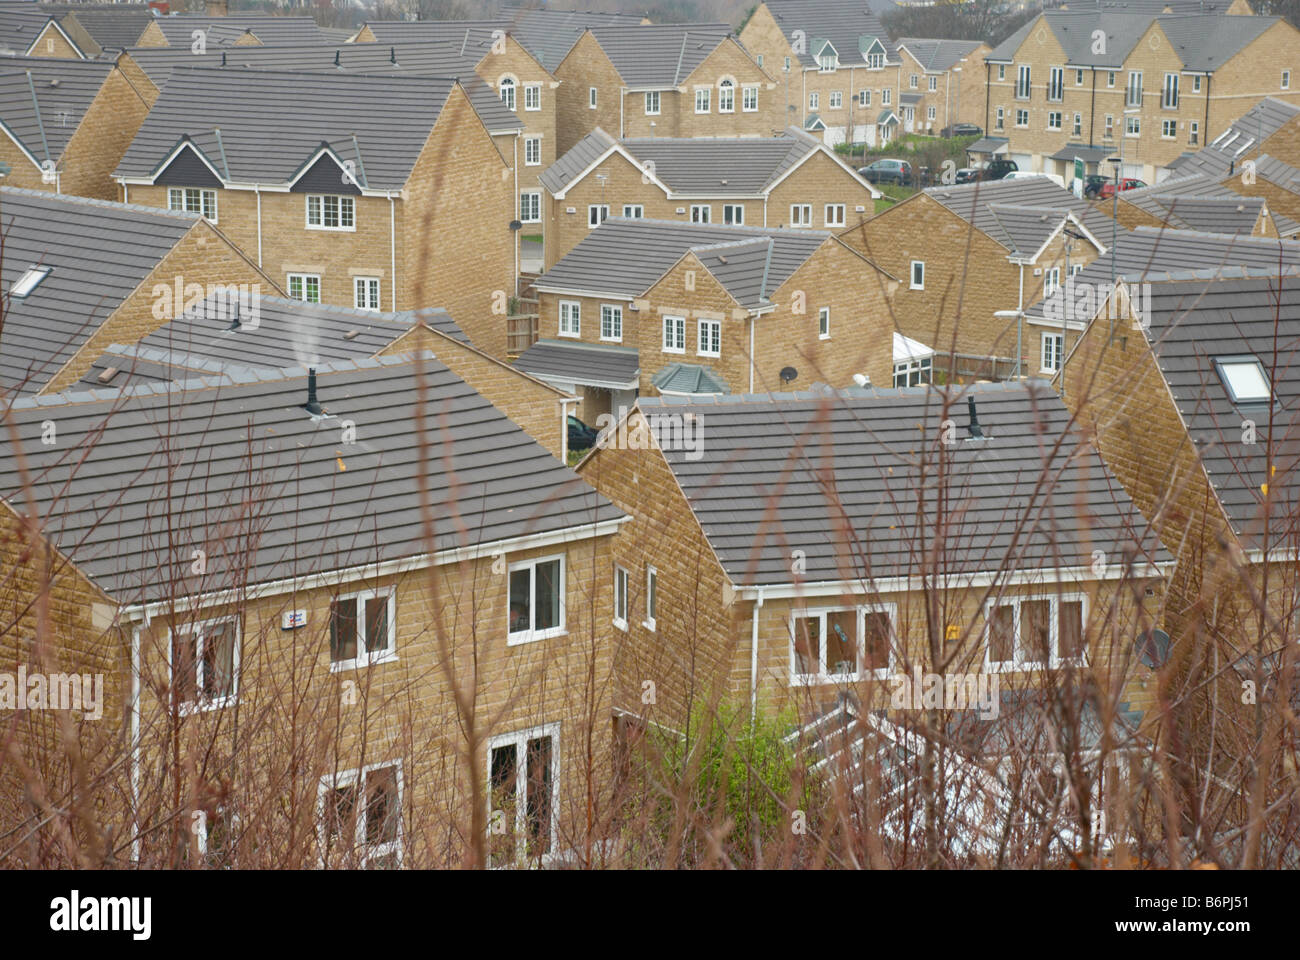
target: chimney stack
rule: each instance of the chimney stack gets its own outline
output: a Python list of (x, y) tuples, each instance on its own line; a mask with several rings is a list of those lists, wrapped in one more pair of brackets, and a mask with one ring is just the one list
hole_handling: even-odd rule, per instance
[[(970, 438), (977, 439), (985, 437), (978, 419), (975, 399), (973, 395), (968, 395), (969, 430)], [(313, 373), (313, 385), (312, 389), (314, 397), (314, 370)]]
[(314, 417), (323, 415), (323, 410), (318, 401), (317, 392), (317, 380), (315, 368), (309, 368), (308, 375), (308, 392), (307, 401), (304, 405), (304, 409)]

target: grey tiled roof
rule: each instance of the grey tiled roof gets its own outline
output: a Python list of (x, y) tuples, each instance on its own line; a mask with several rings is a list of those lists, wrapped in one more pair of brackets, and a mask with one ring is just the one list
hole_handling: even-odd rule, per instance
[[(1034, 231), (1027, 226), (1031, 219), (1046, 222), (1070, 212), (1104, 245), (1108, 245), (1111, 229), (1110, 218), (1046, 177), (1035, 177), (928, 188), (925, 193), (1012, 251), (1029, 252), (1017, 244), (1026, 242)], [(1013, 218), (1006, 207), (1026, 207), (1032, 214)], [(1022, 226), (1011, 227), (1013, 222)]]
[[(779, 136), (767, 138), (630, 138), (618, 142), (632, 156), (643, 163), (653, 163), (654, 177), (663, 182), (675, 195), (710, 197), (758, 195), (810, 153), (819, 149), (819, 142), (795, 128), (789, 128)], [(541, 181), (552, 193), (563, 190), (617, 141), (597, 127), (540, 176)]]
[(311, 42), (324, 43), (325, 39), (313, 18), (245, 15), (238, 14), (230, 16), (212, 17), (197, 15), (175, 15), (155, 18), (169, 44), (190, 47), (193, 31), (201, 29), (207, 32), (206, 42), (210, 45), (232, 45), (246, 32), (251, 31), (264, 45)]
[(639, 25), (642, 18), (639, 14), (605, 13), (536, 9), (505, 11), (510, 13), (515, 35), (526, 48), (548, 69), (553, 72), (587, 27)]
[(535, 343), (519, 356), (514, 365), (520, 370), (533, 376), (550, 381), (574, 382), (613, 389), (635, 389), (639, 374), (639, 355), (635, 348), (604, 344), (542, 339)]
[[(1215, 15), (1196, 16), (1122, 12), (1108, 8), (1101, 11), (1046, 11), (1041, 17), (1065, 52), (1067, 65), (1120, 68), (1153, 21), (1158, 21), (1185, 69), (1201, 71), (1217, 69), (1278, 20), (1274, 17)], [(985, 59), (991, 62), (1012, 62), (1016, 51), (1037, 27), (1041, 19), (1035, 17), (995, 48)], [(1092, 33), (1097, 30), (1106, 32), (1104, 53), (1093, 53)]]
[(1208, 232), (1247, 236), (1251, 234), (1266, 204), (1262, 198), (1239, 196), (1213, 196), (1203, 197), (1183, 195), (1150, 198), (1163, 212), (1162, 221), (1172, 226)]
[[(28, 496), (34, 497), (44, 535), (102, 589), (124, 604), (199, 594), (541, 533), (569, 530), (576, 539), (586, 523), (619, 518), (620, 512), (432, 356), (422, 360), (427, 453), (422, 452), (415, 413), (420, 404), (416, 362), (407, 357), (333, 362), (319, 368), (318, 398), (329, 417), (314, 420), (302, 409), (307, 393), (305, 370), (298, 368), (241, 378), (223, 374), (182, 387), (160, 383), (109, 394), (102, 400), (83, 393), (17, 403), (10, 411), (32, 476), (30, 491), (23, 490), (13, 455), (0, 458), (0, 495), (24, 513)], [(430, 542), (422, 534), (420, 470), (425, 470), (436, 531)], [(41, 422), (57, 423), (58, 445), (41, 444)], [(195, 549), (206, 553), (206, 574), (190, 573)], [(356, 426), (355, 443), (339, 441), (344, 419)]]
[(928, 72), (946, 72), (980, 47), (982, 41), (917, 38), (900, 38), (896, 46), (905, 48)]
[(73, 19), (93, 38), (102, 50), (120, 50), (134, 45), (150, 22), (155, 19), (147, 6), (128, 6), (121, 3), (107, 6), (75, 5), (75, 9), (64, 15), (64, 20)]
[(230, 182), (288, 183), (326, 141), (343, 162), (352, 161), (364, 188), (398, 190), (404, 186), (455, 81), (441, 78), (394, 77), (176, 67), (114, 174), (121, 177), (150, 177), (187, 134), (217, 172), (228, 169)]
[[(807, 562), (801, 579), (808, 583), (931, 574), (1018, 573), (1056, 568), (1088, 567), (1097, 548), (1118, 563), (1132, 554), (1151, 561), (1169, 559), (1145, 531), (1144, 521), (1098, 457), (1068, 426), (1071, 416), (1047, 383), (973, 385), (953, 394), (951, 406), (945, 410), (940, 389), (928, 387), (718, 398), (714, 400), (638, 399), (646, 415), (694, 413), (702, 443), (692, 452), (669, 447), (663, 451), (705, 534), (732, 582), (744, 585), (790, 584), (792, 552), (802, 550)], [(960, 517), (948, 531), (939, 570), (921, 567), (921, 546), (935, 536), (936, 462), (944, 452), (948, 515)], [(967, 396), (974, 397), (985, 440), (968, 440)], [(942, 420), (955, 422), (959, 441), (949, 446), (940, 443)], [(1135, 542), (1146, 542), (1150, 550), (1134, 550)]]
[(1258, 165), (1263, 159), (1260, 155), (1261, 144), (1300, 114), (1300, 107), (1273, 97), (1265, 97), (1200, 150), (1180, 158), (1176, 163), (1169, 165), (1180, 174), (1203, 173), (1216, 176), (1223, 174), (1246, 159), (1255, 159)]
[(711, 368), (705, 365), (682, 363), (672, 363), (659, 370), (651, 379), (652, 384), (661, 392), (693, 395), (704, 394), (729, 394), (730, 390), (725, 380)]
[[(1260, 546), (1264, 530), (1262, 485), (1268, 483), (1273, 536), (1288, 537), (1300, 506), (1300, 484), (1296, 480), (1300, 466), (1300, 276), (1293, 272), (1291, 276), (1154, 284), (1151, 298), (1150, 338), (1161, 370), (1232, 525), (1249, 546)], [(1275, 408), (1234, 406), (1213, 364), (1215, 357), (1253, 355), (1262, 361), (1276, 399)], [(1251, 418), (1256, 424), (1256, 444), (1243, 443), (1242, 420)], [(1269, 476), (1270, 455), (1276, 470)]]
[(1008, 138), (1002, 137), (983, 137), (969, 145), (966, 149), (968, 153), (995, 153), (1000, 150), (1005, 150), (1009, 142)]
[(245, 69), (259, 70), (325, 72), (335, 77), (348, 75), (399, 76), (426, 78), (456, 78), (461, 82), (486, 127), (492, 132), (522, 129), (521, 120), (476, 73), (473, 60), (460, 55), (458, 45), (449, 43), (415, 42), (400, 44), (353, 43), (338, 45), (310, 44), (289, 44), (266, 47), (250, 46), (212, 50), (202, 55), (195, 55), (186, 48), (134, 48), (128, 54), (158, 88), (164, 87), (174, 67), (222, 68), (229, 71)]
[[(831, 235), (821, 231), (711, 225), (647, 219), (627, 219), (619, 217), (606, 220), (534, 283), (538, 290), (588, 292), (634, 298), (645, 292), (690, 250), (700, 248), (702, 252), (717, 245), (772, 239), (772, 252), (762, 296), (769, 296)], [(737, 284), (729, 289), (737, 299), (750, 298), (757, 288), (750, 268), (738, 277), (723, 271), (718, 281)], [(744, 248), (758, 245), (743, 243)]]
[[(8, 301), (0, 343), (0, 390), (27, 394), (40, 389), (158, 265), (160, 261), (198, 221), (197, 215), (5, 187), (0, 189), (0, 228), (6, 237), (0, 284)], [(26, 299), (8, 298), (9, 286), (32, 265), (50, 266), (53, 270)]]
[(683, 82), (732, 32), (727, 24), (665, 24), (661, 25), (614, 26), (602, 25), (592, 28), (592, 33), (628, 87), (636, 89), (673, 87)]
[(41, 32), (52, 16), (51, 12), (44, 9), (42, 4), (31, 2), (0, 2), (0, 54), (22, 55)]
[(40, 163), (48, 159), (57, 161), (114, 66), (111, 62), (55, 58), (0, 58), (0, 121)]
[(803, 31), (805, 51), (797, 56), (805, 67), (817, 66), (816, 54), (821, 45), (818, 41), (828, 40), (838, 54), (840, 65), (862, 65), (865, 61), (863, 55), (871, 39), (878, 38), (884, 46), (887, 62), (894, 62), (892, 56), (893, 46), (881, 21), (864, 0), (767, 0), (766, 6), (793, 45), (795, 30)]

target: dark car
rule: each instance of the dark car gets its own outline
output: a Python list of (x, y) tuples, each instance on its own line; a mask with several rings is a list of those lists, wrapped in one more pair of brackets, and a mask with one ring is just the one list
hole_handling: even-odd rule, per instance
[(982, 128), (974, 124), (965, 122), (960, 122), (952, 125), (943, 129), (940, 133), (941, 138), (947, 138), (971, 136), (980, 136), (983, 132)]
[(598, 431), (584, 423), (572, 414), (567, 417), (568, 441), (568, 449), (573, 450), (580, 450), (590, 448), (595, 442), (598, 436)]
[(1010, 173), (1019, 170), (1017, 162), (1009, 159), (993, 159), (981, 169), (979, 179), (985, 181), (994, 181), (1003, 179)]
[(955, 176), (955, 183), (959, 185), (974, 182), (979, 178), (980, 169), (976, 167), (964, 167), (957, 170)]
[[(1133, 178), (1122, 178), (1119, 182), (1119, 188), (1120, 192), (1143, 188), (1147, 186), (1145, 182), (1139, 179)], [(1115, 184), (1114, 180), (1106, 180), (1101, 186), (1097, 195), (1102, 199), (1112, 198), (1115, 194)]]
[(907, 161), (892, 159), (882, 159), (859, 169), (858, 173), (871, 183), (888, 183), (906, 186), (912, 183), (913, 173), (911, 164)]
[(1098, 197), (1104, 184), (1108, 182), (1104, 175), (1097, 174), (1087, 175), (1085, 182), (1083, 191), (1084, 197), (1090, 199)]

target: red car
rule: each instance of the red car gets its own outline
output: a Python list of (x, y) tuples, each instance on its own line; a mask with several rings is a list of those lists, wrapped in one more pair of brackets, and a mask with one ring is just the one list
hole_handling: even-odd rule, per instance
[[(1124, 178), (1119, 180), (1119, 190), (1122, 192), (1135, 189), (1143, 188), (1147, 186), (1145, 182), (1135, 178)], [(1102, 199), (1107, 199), (1114, 196), (1116, 184), (1114, 180), (1107, 180), (1101, 185), (1098, 195)]]

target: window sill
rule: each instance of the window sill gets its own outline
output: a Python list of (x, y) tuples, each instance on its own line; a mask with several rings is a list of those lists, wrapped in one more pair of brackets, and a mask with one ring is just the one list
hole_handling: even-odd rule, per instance
[(364, 667), (381, 665), (398, 661), (398, 656), (395, 651), (368, 658), (359, 657), (344, 661), (330, 662), (330, 673), (339, 673), (350, 670), (360, 669)]
[(819, 340), (825, 341), (831, 339), (831, 335), (829, 333), (825, 334), (819, 334)]
[(611, 621), (614, 627), (626, 633), (628, 629), (628, 623), (625, 619), (615, 618)]
[(544, 630), (539, 632), (535, 631), (523, 632), (512, 635), (508, 634), (507, 641), (507, 646), (517, 646), (545, 640), (567, 635), (567, 630), (561, 627)]
[(680, 355), (684, 355), (685, 351), (684, 348), (677, 348), (663, 347), (661, 352), (666, 353)]
[(642, 622), (642, 626), (647, 630), (651, 632), (656, 632), (656, 621), (652, 620), (647, 620)]
[(622, 337), (616, 337), (618, 338), (601, 336), (600, 339), (601, 342), (612, 343), (622, 343)]
[(580, 332), (566, 332), (562, 330), (558, 332), (558, 336), (563, 338), (578, 339), (580, 338)]
[(355, 225), (347, 227), (333, 227), (307, 224), (306, 229), (310, 231), (333, 232), (356, 232)]
[(720, 353), (715, 353), (697, 352), (696, 356), (705, 358), (720, 359)]
[(178, 715), (182, 717), (217, 711), (237, 704), (239, 695), (235, 694), (207, 703), (186, 702), (178, 705)]

